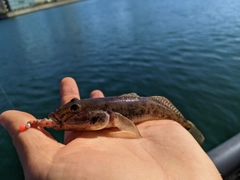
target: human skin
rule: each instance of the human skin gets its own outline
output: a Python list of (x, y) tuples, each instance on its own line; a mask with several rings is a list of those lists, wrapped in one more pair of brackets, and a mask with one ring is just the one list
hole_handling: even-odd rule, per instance
[[(81, 179), (122, 180), (145, 179), (157, 180), (155, 179), (166, 180), (180, 179), (189, 180), (218, 180), (222, 179), (218, 171), (210, 159), (191, 135), (182, 126), (172, 120), (148, 121), (137, 125), (137, 126), (143, 138), (133, 138), (130, 133), (117, 130), (118, 129), (107, 129), (99, 131), (85, 132), (65, 132), (64, 138), (65, 144), (58, 143), (47, 131), (31, 128), (23, 132), (18, 131), (19, 126), (26, 123), (27, 121), (37, 119), (28, 113), (14, 110), (4, 111), (0, 116), (0, 124), (7, 130), (11, 137), (21, 162), (24, 171), (25, 179), (46, 179), (50, 180), (71, 179)], [(62, 105), (68, 102), (75, 97), (80, 98), (79, 92), (76, 82), (71, 78), (64, 78), (61, 82), (60, 90)], [(96, 90), (90, 94), (90, 98), (104, 97), (103, 92)]]

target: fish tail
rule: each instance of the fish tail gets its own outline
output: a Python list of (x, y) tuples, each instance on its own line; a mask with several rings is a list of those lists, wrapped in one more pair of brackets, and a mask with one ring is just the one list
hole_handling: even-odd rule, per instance
[(194, 137), (199, 144), (202, 145), (205, 139), (203, 135), (192, 122), (188, 121), (189, 124), (191, 124), (191, 128), (188, 130), (190, 134)]

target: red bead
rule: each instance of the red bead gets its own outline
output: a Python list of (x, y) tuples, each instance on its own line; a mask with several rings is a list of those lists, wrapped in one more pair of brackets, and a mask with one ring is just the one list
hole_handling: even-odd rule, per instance
[(19, 130), (21, 132), (25, 131), (27, 129), (25, 123), (24, 125), (20, 125)]

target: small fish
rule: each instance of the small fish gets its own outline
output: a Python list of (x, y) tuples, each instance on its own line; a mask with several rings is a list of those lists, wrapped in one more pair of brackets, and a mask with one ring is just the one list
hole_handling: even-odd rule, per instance
[(141, 97), (134, 93), (130, 93), (119, 96), (113, 97), (98, 98), (84, 99), (80, 100), (74, 97), (70, 102), (66, 104), (61, 106), (53, 112), (49, 114), (49, 119), (36, 120), (30, 121), (26, 124), (26, 128), (34, 127), (38, 127), (42, 128), (45, 127), (49, 128), (53, 128), (57, 130), (78, 131), (91, 131), (100, 130), (106, 128), (116, 127), (122, 130), (129, 131), (135, 134), (141, 138), (141, 134), (135, 124), (146, 121), (151, 120), (159, 120), (168, 119), (173, 120), (177, 122), (182, 125), (185, 129), (189, 131), (199, 144), (202, 144), (204, 141), (204, 137), (200, 131), (196, 127), (193, 123), (185, 119), (176, 107), (166, 98), (161, 96)]

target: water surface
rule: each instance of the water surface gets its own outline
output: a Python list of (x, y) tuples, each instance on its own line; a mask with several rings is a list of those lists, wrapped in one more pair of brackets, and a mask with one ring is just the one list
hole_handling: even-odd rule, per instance
[[(240, 115), (239, 107), (240, 103), (240, 13), (238, 9), (240, 2), (235, 0), (210, 0), (206, 2), (198, 0), (165, 0), (161, 1), (153, 0), (139, 1), (119, 0), (115, 1), (107, 0), (89, 0), (81, 2), (20, 16), (9, 20), (0, 21), (0, 90), (1, 112), (7, 109), (16, 109), (29, 112), (38, 118), (45, 117), (60, 104), (59, 95), (59, 81), (67, 75), (75, 78), (79, 86), (82, 98), (87, 98), (92, 90), (101, 89), (108, 96), (117, 95), (130, 92), (135, 92), (143, 96), (162, 95), (170, 99), (188, 119), (194, 122), (207, 138), (203, 148), (207, 151), (229, 138), (240, 131), (239, 119)], [(0, 131), (1, 159), (0, 168), (4, 178), (15, 179), (23, 178), (21, 166), (10, 138), (5, 130), (1, 126)], [(58, 133), (54, 135), (61, 140), (62, 134)]]

